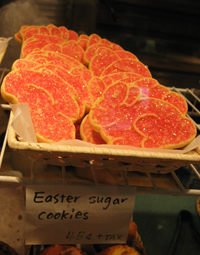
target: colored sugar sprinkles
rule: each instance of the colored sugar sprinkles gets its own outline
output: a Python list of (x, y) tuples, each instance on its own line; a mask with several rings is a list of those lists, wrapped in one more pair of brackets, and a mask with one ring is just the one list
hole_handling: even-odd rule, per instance
[[(183, 115), (178, 108), (166, 101), (155, 98), (140, 97), (138, 93), (132, 93), (132, 87), (136, 92), (135, 87), (128, 86), (127, 84), (120, 82), (108, 87), (101, 98), (95, 102), (89, 114), (89, 121), (93, 129), (101, 134), (102, 138), (109, 144), (134, 145), (132, 146), (147, 148), (178, 148), (183, 146), (192, 140), (196, 135), (196, 130), (192, 121)], [(129, 96), (131, 93), (131, 101)]]
[(196, 128), (192, 120), (186, 117), (188, 108), (185, 99), (177, 93), (171, 91), (153, 78), (148, 68), (132, 53), (125, 50), (120, 46), (96, 34), (78, 36), (76, 32), (63, 27), (57, 27), (51, 24), (47, 26), (23, 26), (15, 35), (15, 41), (22, 45), (20, 58), (13, 63), (12, 71), (4, 78), (1, 89), (2, 96), (6, 102), (14, 104), (28, 102), (34, 127), (38, 142), (55, 142), (72, 139), (80, 139), (89, 143), (98, 144), (128, 145), (143, 148), (163, 148), (168, 149), (181, 148), (191, 142), (196, 137)]

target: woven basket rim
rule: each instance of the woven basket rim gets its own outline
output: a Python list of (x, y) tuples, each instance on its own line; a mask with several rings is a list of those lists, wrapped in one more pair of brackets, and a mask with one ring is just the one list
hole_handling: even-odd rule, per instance
[(56, 152), (54, 153), (79, 154), (83, 154), (100, 155), (112, 157), (112, 156), (127, 157), (150, 158), (165, 159), (165, 160), (169, 159), (169, 164), (171, 160), (200, 162), (200, 155), (194, 150), (192, 154), (188, 153), (183, 154), (179, 153), (171, 153), (165, 152), (167, 153), (152, 151), (149, 148), (149, 151), (143, 151), (135, 149), (128, 150), (120, 149), (106, 148), (106, 145), (102, 146), (92, 146), (88, 147), (80, 146), (65, 145), (53, 143), (33, 143), (21, 141), (18, 141), (15, 132), (9, 124), (8, 129), (8, 144), (11, 149), (21, 151), (21, 152), (26, 151), (35, 152), (45, 152), (50, 154)]

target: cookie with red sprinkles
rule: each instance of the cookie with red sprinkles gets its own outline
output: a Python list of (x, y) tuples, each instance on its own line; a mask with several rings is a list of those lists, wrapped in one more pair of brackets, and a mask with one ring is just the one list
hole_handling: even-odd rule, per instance
[[(77, 100), (78, 96), (76, 90), (62, 79), (49, 70), (45, 72), (29, 70), (21, 70), (20, 69), (11, 72), (4, 78), (1, 89), (1, 93), (4, 100), (10, 103), (19, 103), (28, 102), (34, 127), (39, 141), (43, 141), (50, 142), (75, 138), (75, 130), (74, 123), (79, 119), (80, 109)], [(62, 129), (66, 124), (66, 128)]]
[(86, 115), (81, 123), (80, 128), (80, 136), (82, 140), (93, 144), (104, 144), (106, 143), (102, 138), (100, 134), (96, 132), (92, 129), (88, 119), (88, 115)]
[[(92, 129), (101, 134), (102, 138), (109, 144), (126, 145), (130, 145), (135, 147), (150, 148), (180, 148), (192, 141), (196, 135), (196, 128), (192, 120), (183, 115), (175, 106), (170, 103), (160, 99), (152, 98), (141, 98), (140, 93), (137, 86), (130, 86), (127, 84), (122, 82), (118, 82), (113, 85), (107, 87), (103, 94), (103, 96), (94, 103), (89, 114), (89, 121)], [(131, 92), (131, 97), (129, 96)]]
[(140, 61), (129, 58), (125, 58), (123, 59), (119, 59), (113, 62), (105, 68), (101, 74), (101, 76), (104, 76), (110, 74), (115, 74), (119, 72), (131, 72), (139, 74), (145, 77), (151, 77), (151, 74), (148, 68), (142, 63)]
[(34, 35), (28, 39), (22, 44), (21, 53), (21, 58), (24, 58), (29, 54), (35, 49), (41, 49), (46, 45), (50, 43), (61, 44), (65, 42), (65, 41), (66, 40), (61, 37), (54, 36), (48, 35), (34, 34), (36, 35)]

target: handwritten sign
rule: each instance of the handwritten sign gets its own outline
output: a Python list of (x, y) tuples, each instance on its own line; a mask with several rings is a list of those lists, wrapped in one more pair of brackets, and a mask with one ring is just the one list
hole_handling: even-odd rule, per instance
[(26, 244), (77, 244), (106, 243), (125, 243), (127, 237), (129, 226), (133, 212), (135, 200), (136, 191), (134, 187), (116, 186), (104, 186), (70, 185), (28, 185), (26, 191)]

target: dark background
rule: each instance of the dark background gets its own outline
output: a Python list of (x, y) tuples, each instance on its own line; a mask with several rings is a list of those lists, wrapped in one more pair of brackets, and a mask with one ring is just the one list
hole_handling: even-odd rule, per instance
[[(148, 65), (153, 77), (159, 80), (161, 84), (168, 86), (196, 88), (199, 88), (200, 64), (200, 0), (154, 0), (150, 1), (146, 0), (61, 0), (35, 0), (34, 3), (38, 8), (40, 12), (40, 17), (46, 17), (49, 22), (59, 26), (65, 25), (69, 29), (88, 34), (95, 33), (99, 34), (102, 38), (106, 38), (121, 45), (124, 49), (130, 51), (136, 55), (144, 64)], [(22, 0), (16, 1), (5, 0), (0, 2), (0, 7), (16, 2), (23, 2)], [(22, 23), (29, 23), (31, 22), (24, 19)]]

